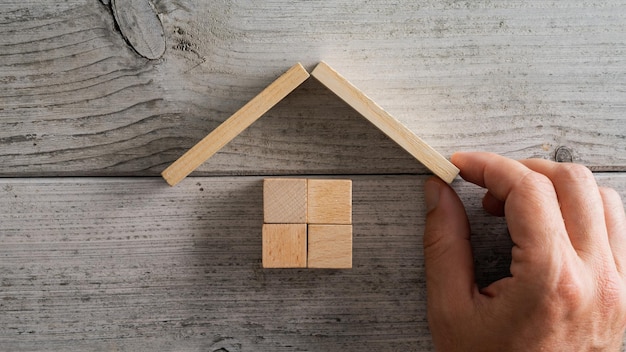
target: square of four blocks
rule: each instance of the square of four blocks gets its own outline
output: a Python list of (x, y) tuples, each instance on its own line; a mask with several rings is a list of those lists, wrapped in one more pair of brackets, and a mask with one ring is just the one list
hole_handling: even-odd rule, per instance
[(264, 179), (263, 191), (264, 213), (264, 223), (262, 233), (263, 259), (263, 268), (328, 268), (339, 269), (352, 267), (352, 180), (277, 178)]

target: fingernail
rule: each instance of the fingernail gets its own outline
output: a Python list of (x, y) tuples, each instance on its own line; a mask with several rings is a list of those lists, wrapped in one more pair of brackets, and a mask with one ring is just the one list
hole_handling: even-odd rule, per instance
[(439, 201), (440, 191), (440, 185), (435, 179), (430, 179), (425, 182), (424, 187), (424, 195), (426, 206), (427, 212), (431, 211), (437, 207)]

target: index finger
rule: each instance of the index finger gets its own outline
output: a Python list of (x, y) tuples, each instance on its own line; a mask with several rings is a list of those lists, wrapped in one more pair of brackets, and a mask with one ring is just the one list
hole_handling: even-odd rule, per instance
[(562, 253), (563, 243), (568, 244), (573, 252), (562, 218), (557, 196), (553, 185), (549, 178), (528, 168), (519, 162), (495, 154), (478, 152), (476, 153), (455, 153), (450, 160), (461, 170), (461, 175), (465, 180), (486, 188), (497, 199), (504, 202), (505, 215), (511, 238), (520, 251), (514, 251), (514, 262), (517, 254), (519, 260), (536, 262), (546, 260), (557, 260)]
[(552, 181), (559, 200), (565, 226), (574, 247), (581, 256), (597, 259), (597, 253), (609, 253), (610, 249), (608, 241), (603, 203), (597, 183), (591, 171), (587, 168), (581, 165), (569, 163), (558, 163), (542, 159), (528, 159), (519, 162), (530, 168), (547, 176)]

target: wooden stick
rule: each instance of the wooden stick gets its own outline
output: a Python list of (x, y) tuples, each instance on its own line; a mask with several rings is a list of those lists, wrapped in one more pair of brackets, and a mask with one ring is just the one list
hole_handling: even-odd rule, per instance
[(162, 172), (162, 177), (172, 186), (176, 185), (194, 170), (262, 116), (308, 78), (309, 74), (299, 62), (291, 68), (235, 113)]
[(324, 85), (347, 103), (408, 152), (422, 163), (434, 173), (445, 181), (451, 183), (458, 174), (459, 169), (417, 136), (409, 129), (388, 113), (342, 76), (324, 62), (320, 62), (310, 75), (317, 79)]

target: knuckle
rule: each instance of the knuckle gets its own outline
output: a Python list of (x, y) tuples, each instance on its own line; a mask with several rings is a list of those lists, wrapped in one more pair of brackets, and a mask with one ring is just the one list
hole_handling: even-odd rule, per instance
[(568, 277), (560, 282), (558, 286), (557, 293), (563, 303), (568, 307), (574, 309), (583, 306), (588, 297), (587, 297), (585, 285), (582, 284), (580, 278), (573, 274), (572, 275), (568, 275)]
[(448, 249), (446, 244), (445, 237), (438, 233), (433, 231), (430, 231), (425, 234), (423, 238), (423, 246), (425, 259), (427, 262), (434, 261), (444, 257)]
[(519, 185), (521, 189), (529, 189), (546, 190), (548, 189), (553, 190), (554, 188), (553, 184), (549, 178), (545, 175), (532, 171), (525, 174), (519, 181)]
[(600, 192), (603, 198), (614, 201), (616, 205), (622, 202), (621, 195), (615, 189), (607, 187), (599, 187)]
[(563, 315), (578, 315), (581, 311), (585, 311), (594, 300), (594, 296), (595, 290), (588, 280), (588, 272), (573, 262), (570, 261), (563, 264), (558, 272), (557, 277), (558, 277), (546, 292), (544, 309), (549, 316), (556, 319), (561, 319)]
[(568, 163), (559, 165), (558, 173), (559, 177), (565, 180), (573, 182), (579, 182), (583, 181), (586, 182), (593, 181), (595, 184), (595, 179), (590, 169), (580, 164)]
[(626, 326), (626, 288), (620, 275), (616, 272), (613, 272), (600, 278), (598, 285), (597, 303), (597, 308), (599, 315), (603, 317), (606, 321), (611, 321), (616, 328), (621, 332)]
[(616, 270), (606, 267), (600, 272), (590, 268), (586, 270), (570, 263), (560, 272), (559, 279), (553, 289), (548, 291), (544, 308), (547, 314), (553, 318), (558, 319), (564, 315), (575, 316), (587, 315), (592, 312), (599, 317), (620, 323), (626, 327), (626, 284), (621, 276)]
[(599, 304), (608, 312), (616, 310), (623, 312), (622, 313), (626, 311), (626, 292), (621, 278), (618, 273), (610, 273), (605, 275), (598, 281), (598, 292)]
[(517, 180), (513, 185), (507, 201), (515, 199), (522, 203), (523, 206), (529, 208), (540, 209), (545, 200), (552, 197), (555, 192), (554, 186), (551, 180), (545, 175), (533, 171), (529, 171)]

